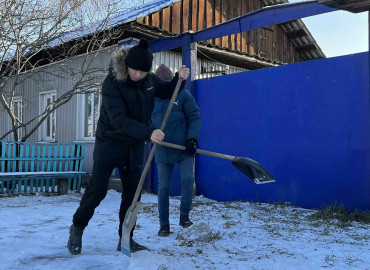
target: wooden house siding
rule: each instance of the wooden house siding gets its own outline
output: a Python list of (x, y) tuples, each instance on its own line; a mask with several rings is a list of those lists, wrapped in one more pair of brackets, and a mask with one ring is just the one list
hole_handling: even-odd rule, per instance
[[(28, 77), (23, 83), (16, 88), (16, 96), (22, 97), (23, 108), (22, 109), (23, 122), (27, 122), (32, 118), (39, 114), (39, 109), (40, 93), (46, 91), (56, 90), (57, 97), (59, 97), (71, 89), (72, 83), (71, 78), (66, 78), (66, 73), (62, 72), (72, 67), (76, 68), (81, 67), (86, 59), (85, 55), (76, 57), (62, 61), (44, 69), (44, 72), (38, 70), (21, 75), (21, 79)], [(77, 125), (79, 124), (77, 112), (77, 97), (75, 94), (70, 101), (60, 107), (56, 111), (56, 121), (55, 142), (73, 142), (77, 140)], [(90, 68), (103, 68), (107, 69), (111, 59), (110, 54), (115, 47), (98, 53), (92, 57)], [(86, 162), (84, 162), (84, 171), (91, 172), (93, 163), (92, 156), (94, 142), (87, 142), (85, 152)], [(2, 135), (11, 128), (10, 118), (2, 106), (0, 112), (0, 129)], [(40, 141), (39, 133), (40, 128), (30, 136), (26, 141), (35, 142)], [(97, 79), (91, 83), (101, 83), (105, 76)], [(13, 133), (4, 138), (7, 140), (13, 140)], [(11, 78), (8, 84), (9, 86), (15, 79)], [(35, 126), (31, 125), (26, 128), (29, 130)]]
[[(146, 25), (157, 27), (163, 30), (177, 34), (191, 30), (195, 32), (218, 24), (261, 8), (265, 5), (259, 0), (182, 0), (147, 16), (142, 20)], [(279, 25), (273, 25), (271, 26), (262, 28), (205, 41), (204, 42), (237, 51), (247, 53), (253, 56), (257, 56), (285, 63), (290, 63), (299, 62), (304, 60)]]

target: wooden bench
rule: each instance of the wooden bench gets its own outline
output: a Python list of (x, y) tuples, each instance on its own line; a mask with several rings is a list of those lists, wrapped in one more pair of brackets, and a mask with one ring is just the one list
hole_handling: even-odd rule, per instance
[(18, 142), (4, 141), (0, 140), (0, 193), (25, 193), (48, 192), (57, 192), (64, 194), (71, 190), (79, 192), (81, 184), (81, 177), (86, 174), (82, 170), (84, 155), (85, 143), (48, 143), (26, 142)]

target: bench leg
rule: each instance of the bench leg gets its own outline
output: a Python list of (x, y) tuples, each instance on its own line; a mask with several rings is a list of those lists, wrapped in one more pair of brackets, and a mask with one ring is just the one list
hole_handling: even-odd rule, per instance
[(64, 178), (65, 179), (58, 179), (58, 194), (60, 195), (64, 195), (68, 193), (68, 180)]

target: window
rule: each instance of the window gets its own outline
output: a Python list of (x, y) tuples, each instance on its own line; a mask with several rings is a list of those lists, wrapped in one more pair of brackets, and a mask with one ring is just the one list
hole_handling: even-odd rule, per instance
[[(56, 120), (56, 113), (54, 110), (45, 120), (42, 124), (40, 129), (39, 138), (42, 141), (53, 141), (55, 140)], [(51, 105), (56, 99), (56, 90), (52, 91), (44, 92), (40, 93), (40, 114), (45, 111), (45, 109), (49, 106), (53, 106)]]
[(77, 140), (94, 140), (98, 121), (100, 112), (101, 100), (100, 89), (100, 85), (93, 85), (93, 89), (94, 93), (80, 94), (78, 96), (77, 117)]
[[(13, 98), (13, 105), (12, 110), (15, 116), (21, 124), (23, 120), (22, 107), (22, 97), (18, 96)], [(21, 129), (18, 129), (18, 140), (20, 140), (23, 135), (23, 128), (19, 128)], [(17, 125), (19, 124), (18, 122)]]

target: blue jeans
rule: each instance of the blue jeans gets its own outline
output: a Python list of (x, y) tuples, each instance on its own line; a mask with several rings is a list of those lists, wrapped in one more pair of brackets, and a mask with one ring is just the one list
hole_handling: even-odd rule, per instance
[[(161, 227), (163, 225), (169, 224), (169, 196), (171, 183), (171, 179), (174, 167), (174, 163), (157, 163), (158, 173), (158, 207), (160, 223)], [(194, 185), (194, 171), (193, 156), (188, 156), (178, 162), (181, 178), (181, 194), (180, 215), (189, 215), (190, 210), (191, 208)]]

